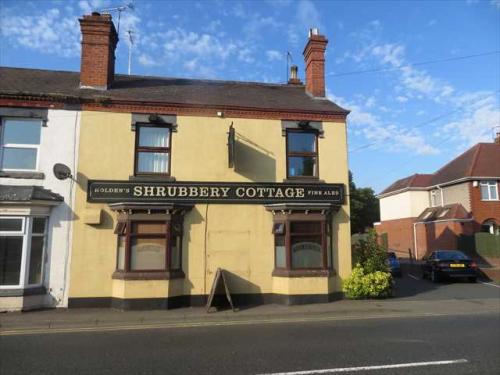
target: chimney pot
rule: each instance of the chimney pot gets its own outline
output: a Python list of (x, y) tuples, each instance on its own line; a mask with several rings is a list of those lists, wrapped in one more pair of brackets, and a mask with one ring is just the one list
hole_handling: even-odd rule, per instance
[(325, 61), (325, 52), (328, 41), (324, 36), (319, 34), (319, 31), (316, 27), (309, 30), (309, 39), (306, 45), (303, 53), (305, 61), (306, 73), (306, 91), (315, 97), (325, 97), (325, 73), (324, 69)]
[(292, 65), (290, 68), (290, 77), (288, 81), (288, 84), (301, 84), (301, 82), (299, 78), (298, 77), (298, 68), (296, 65)]

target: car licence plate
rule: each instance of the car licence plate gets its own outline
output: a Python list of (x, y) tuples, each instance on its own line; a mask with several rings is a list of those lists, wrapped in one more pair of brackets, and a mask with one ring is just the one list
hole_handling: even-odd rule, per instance
[(466, 266), (463, 264), (450, 264), (450, 267), (453, 268), (463, 268)]

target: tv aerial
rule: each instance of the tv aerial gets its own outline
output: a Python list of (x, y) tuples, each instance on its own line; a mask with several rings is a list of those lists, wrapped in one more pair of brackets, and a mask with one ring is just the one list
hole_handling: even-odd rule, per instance
[(53, 167), (53, 172), (55, 177), (60, 180), (64, 180), (69, 179), (67, 178), (73, 179), (73, 177), (70, 168), (64, 164), (60, 163), (56, 163)]
[(117, 30), (117, 34), (119, 35), (120, 25), (121, 13), (124, 11), (128, 10), (132, 10), (132, 12), (135, 8), (135, 6), (132, 1), (123, 5), (115, 7), (107, 8), (99, 10), (100, 13), (107, 13), (118, 12)]

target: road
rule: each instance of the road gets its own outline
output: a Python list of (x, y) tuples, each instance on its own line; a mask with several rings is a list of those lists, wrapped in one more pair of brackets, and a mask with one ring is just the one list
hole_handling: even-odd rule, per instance
[[(25, 334), (0, 336), (0, 371), (1, 375), (26, 374), (226, 374), (296, 374), (309, 375), (321, 373), (374, 374), (500, 374), (500, 313), (491, 312), (492, 299), (498, 299), (500, 288), (493, 285), (453, 283), (434, 284), (407, 275), (398, 281), (397, 293), (402, 303), (417, 303), (422, 300), (429, 301), (429, 312), (439, 310), (439, 306), (453, 299), (475, 307), (470, 314), (452, 314), (441, 316), (405, 316), (331, 320), (287, 321), (273, 323), (249, 322), (240, 325), (220, 324), (216, 326), (182, 327), (82, 332), (77, 330), (63, 333)], [(483, 304), (491, 306), (489, 312), (483, 310)]]
[[(25, 374), (241, 374), (266, 374), (323, 369), (440, 361), (447, 360), (466, 360), (466, 363), (404, 368), (404, 374), (500, 374), (500, 319), (498, 315), (479, 314), (474, 316), (387, 319), (234, 326), (127, 331), (8, 336), (1, 338), (1, 371), (2, 375)], [(384, 369), (368, 373), (400, 374), (402, 369)]]

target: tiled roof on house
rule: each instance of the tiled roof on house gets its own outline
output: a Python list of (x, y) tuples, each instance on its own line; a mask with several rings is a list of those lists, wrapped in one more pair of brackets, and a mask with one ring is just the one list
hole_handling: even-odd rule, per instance
[(500, 145), (495, 143), (479, 143), (474, 146), (447, 164), (436, 172), (432, 178), (431, 185), (436, 185), (459, 179), (466, 177), (500, 177)]
[(417, 218), (416, 222), (428, 222), (440, 220), (463, 219), (470, 219), (471, 217), (465, 208), (459, 203), (458, 203), (448, 205), (436, 207), (431, 207), (424, 210)]
[(429, 184), (433, 176), (432, 174), (415, 174), (398, 180), (391, 185), (379, 194), (384, 194), (389, 192), (396, 191), (411, 187), (427, 187)]
[(500, 178), (500, 144), (496, 143), (478, 143), (451, 161), (433, 174), (417, 174), (398, 180), (382, 191), (379, 195), (382, 195), (408, 188), (415, 188), (420, 187), (425, 188), (429, 188), (433, 186), (445, 184), (453, 181), (465, 178), (482, 177)]
[(107, 99), (114, 101), (141, 102), (176, 105), (207, 106), (216, 106), (234, 108), (265, 109), (288, 111), (292, 112), (297, 111), (346, 115), (350, 112), (324, 98), (315, 98), (307, 94), (304, 85), (277, 84), (231, 81), (203, 80), (125, 75), (116, 75), (113, 84), (106, 90), (80, 89), (80, 72), (57, 71), (0, 67), (0, 95), (13, 95), (42, 96), (58, 98), (105, 101)]

